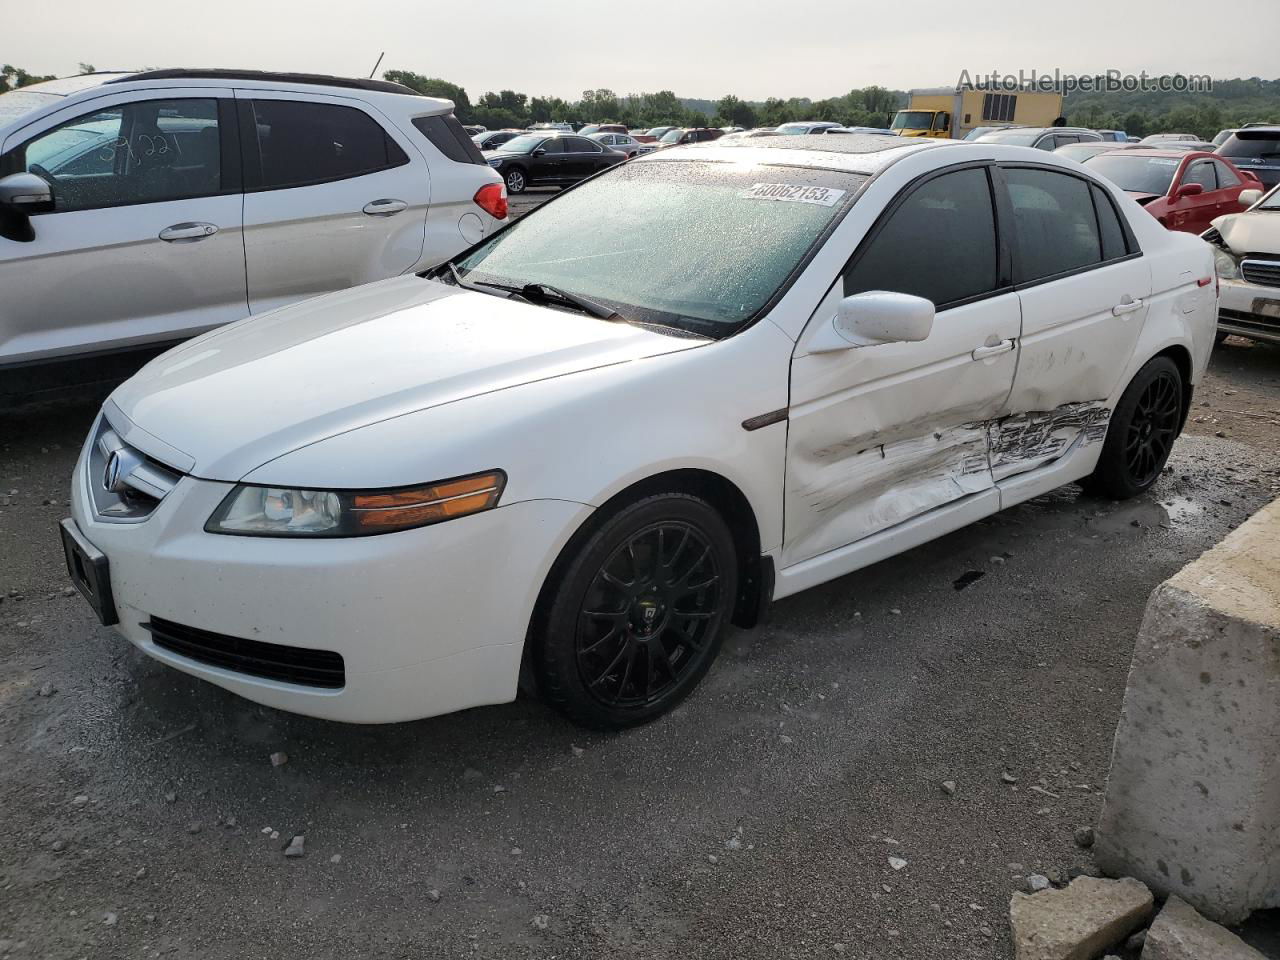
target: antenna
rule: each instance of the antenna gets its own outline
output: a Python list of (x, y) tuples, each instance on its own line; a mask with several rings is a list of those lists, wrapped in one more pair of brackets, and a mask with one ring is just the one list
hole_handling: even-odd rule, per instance
[(380, 54), (374, 66), (369, 75), (369, 79), (373, 79), (375, 74), (385, 55), (385, 51), (380, 53)]

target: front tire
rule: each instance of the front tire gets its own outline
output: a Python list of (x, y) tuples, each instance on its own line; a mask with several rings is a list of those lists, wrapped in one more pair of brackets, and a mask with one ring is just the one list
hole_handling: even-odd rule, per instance
[(1080, 483), (1087, 492), (1119, 500), (1133, 497), (1144, 492), (1154, 484), (1163, 470), (1182, 425), (1184, 396), (1182, 377), (1177, 365), (1168, 357), (1155, 357), (1142, 367), (1126, 389), (1112, 415), (1102, 453), (1094, 473)]
[(528, 178), (526, 172), (522, 169), (518, 167), (514, 167), (505, 173), (504, 178), (508, 194), (521, 194), (528, 188)]
[(596, 729), (621, 729), (652, 721), (680, 703), (702, 679), (718, 652), (737, 597), (738, 565), (732, 535), (721, 516), (706, 502), (689, 494), (669, 493), (646, 497), (619, 510), (599, 525), (561, 566), (534, 629), (535, 666), (543, 698), (575, 722)]

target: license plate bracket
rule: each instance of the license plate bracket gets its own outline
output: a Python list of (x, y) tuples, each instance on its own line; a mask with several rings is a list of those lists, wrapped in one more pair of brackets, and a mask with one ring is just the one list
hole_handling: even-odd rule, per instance
[(108, 626), (119, 623), (112, 592), (107, 557), (83, 537), (74, 521), (68, 517), (60, 522), (60, 531), (67, 569), (73, 584), (89, 604), (102, 624)]

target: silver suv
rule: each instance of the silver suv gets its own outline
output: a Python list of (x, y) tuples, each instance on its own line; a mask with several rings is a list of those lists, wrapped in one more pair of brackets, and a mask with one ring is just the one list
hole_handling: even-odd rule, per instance
[(390, 82), (243, 71), (163, 70), (128, 74), (94, 74), (33, 85), (0, 95), (0, 370), (0, 397), (21, 392), (19, 371), (61, 360), (175, 342), (228, 322), (318, 294), (433, 266), (478, 241), (506, 221), (507, 203), (503, 185), (452, 114), (453, 105)]

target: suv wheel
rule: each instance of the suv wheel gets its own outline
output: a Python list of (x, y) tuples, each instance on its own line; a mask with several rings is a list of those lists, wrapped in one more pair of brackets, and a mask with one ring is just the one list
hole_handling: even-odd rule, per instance
[(524, 192), (528, 185), (526, 172), (519, 167), (515, 167), (506, 172), (505, 179), (507, 190), (509, 194), (519, 194)]
[(602, 523), (577, 549), (553, 585), (550, 601), (534, 627), (535, 663), (543, 697), (574, 721), (597, 729), (620, 729), (651, 721), (676, 706), (698, 684), (716, 657), (737, 596), (737, 561), (732, 535), (720, 515), (702, 499), (686, 494), (669, 493), (647, 497), (620, 510)]

